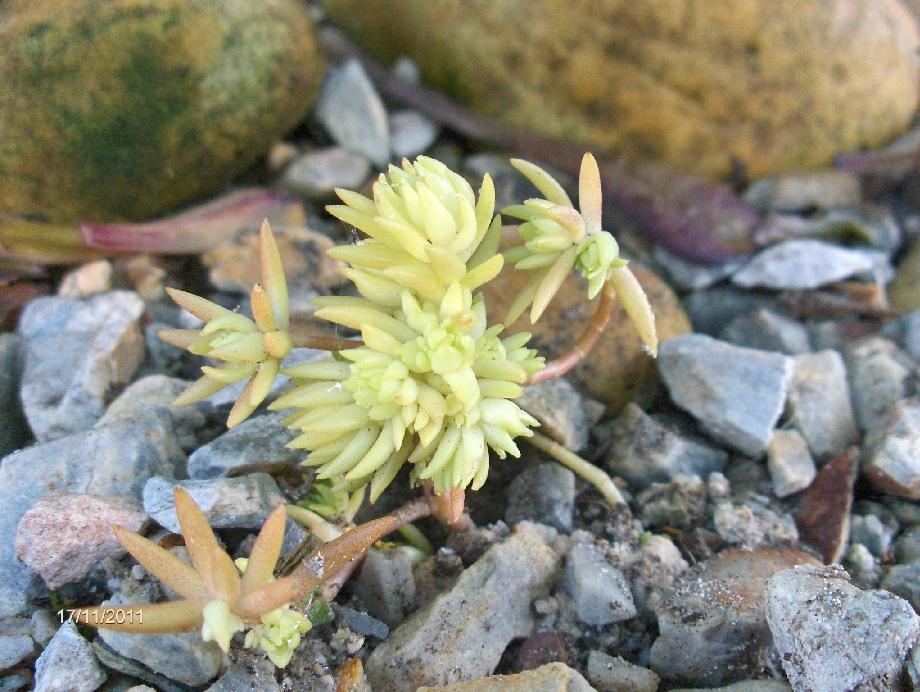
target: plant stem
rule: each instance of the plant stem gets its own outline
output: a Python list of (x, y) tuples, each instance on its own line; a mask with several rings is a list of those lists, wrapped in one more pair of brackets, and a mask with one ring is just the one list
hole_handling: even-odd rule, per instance
[(325, 335), (311, 334), (304, 331), (309, 327), (302, 323), (293, 322), (289, 330), (294, 346), (298, 348), (310, 348), (319, 350), (334, 351), (344, 350), (361, 346), (364, 343), (359, 339), (348, 339)]
[(562, 445), (542, 434), (534, 431), (533, 436), (525, 439), (531, 444), (552, 457), (561, 464), (567, 467), (596, 487), (601, 493), (611, 506), (627, 504), (619, 490), (608, 475), (603, 470), (587, 461)]
[(571, 349), (558, 358), (551, 360), (544, 368), (527, 379), (524, 384), (526, 386), (562, 377), (573, 368), (584, 358), (589, 354), (608, 323), (613, 311), (615, 293), (609, 283), (605, 283), (601, 292), (599, 304), (591, 321)]

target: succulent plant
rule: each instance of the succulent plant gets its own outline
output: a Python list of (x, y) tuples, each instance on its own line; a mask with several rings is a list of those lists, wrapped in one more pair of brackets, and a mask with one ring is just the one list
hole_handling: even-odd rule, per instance
[(266, 220), (262, 225), (260, 236), (261, 282), (251, 290), (252, 319), (192, 294), (172, 288), (166, 289), (171, 298), (180, 306), (206, 323), (202, 330), (172, 329), (161, 330), (157, 335), (163, 340), (186, 349), (192, 353), (225, 361), (218, 367), (202, 366), (203, 376), (187, 388), (175, 401), (174, 405), (187, 405), (211, 396), (228, 385), (248, 378), (248, 382), (229, 414), (227, 425), (231, 428), (248, 417), (266, 397), (278, 373), (281, 362), (294, 345), (289, 331), (288, 298), (286, 282), (280, 256), (269, 225)]
[[(427, 156), (391, 167), (374, 182), (372, 199), (348, 190), (336, 190), (343, 204), (328, 206), (328, 212), (368, 236), (355, 243), (333, 247), (329, 254), (345, 263), (344, 272), (360, 294), (315, 298), (315, 317), (360, 332), (361, 341), (305, 342), (336, 350), (334, 358), (281, 368), (281, 361), (293, 345), (287, 317), (287, 294), (280, 259), (269, 226), (264, 223), (261, 236), (262, 283), (251, 292), (254, 320), (179, 290), (169, 293), (180, 305), (207, 322), (202, 330), (165, 330), (160, 336), (195, 353), (226, 361), (219, 367), (204, 366), (204, 375), (178, 398), (176, 404), (192, 403), (239, 379), (250, 379), (229, 415), (228, 426), (243, 420), (263, 401), (279, 371), (293, 380), (294, 387), (270, 404), (272, 410), (292, 409), (284, 424), (299, 434), (288, 446), (309, 451), (304, 463), (317, 469), (316, 478), (328, 482), (316, 506), (331, 515), (354, 505), (365, 487), (373, 503), (406, 464), (413, 483), (424, 483), (445, 500), (440, 517), (459, 518), (464, 488), (479, 489), (487, 479), (491, 453), (502, 459), (521, 455), (516, 439), (533, 436), (537, 421), (514, 402), (526, 383), (558, 376), (585, 355), (608, 317), (614, 290), (651, 353), (657, 348), (654, 319), (645, 295), (619, 254), (616, 240), (601, 228), (601, 189), (597, 164), (589, 153), (584, 157), (579, 183), (580, 209), (576, 210), (562, 186), (541, 168), (521, 160), (512, 162), (545, 196), (503, 210), (523, 221), (518, 230), (525, 244), (500, 253), (501, 217), (494, 212), (495, 192), (490, 176), (484, 177), (477, 196), (467, 180)], [(509, 321), (531, 304), (530, 320), (537, 321), (572, 268), (587, 278), (589, 299), (603, 292), (596, 318), (572, 353), (541, 373), (545, 361), (527, 346), (528, 332), (505, 335), (504, 325), (490, 322), (480, 287), (499, 274), (507, 258), (537, 274), (513, 304)]]
[(254, 544), (248, 560), (233, 561), (219, 546), (204, 514), (185, 490), (178, 486), (174, 490), (176, 513), (192, 564), (188, 565), (170, 552), (138, 534), (118, 526), (112, 527), (123, 548), (151, 573), (180, 596), (180, 600), (151, 604), (115, 605), (81, 608), (69, 612), (73, 620), (81, 624), (134, 633), (182, 632), (200, 628), (204, 641), (214, 641), (226, 652), (235, 633), (250, 629), (245, 641), (247, 646), (260, 646), (280, 668), (286, 665), (304, 633), (312, 627), (308, 617), (290, 606), (307, 596), (324, 581), (333, 577), (350, 562), (358, 558), (371, 544), (396, 527), (394, 517), (386, 517), (361, 525), (326, 544), (305, 559), (291, 575), (275, 579), (273, 573), (281, 551), (286, 515), (284, 505), (275, 509), (265, 522)]

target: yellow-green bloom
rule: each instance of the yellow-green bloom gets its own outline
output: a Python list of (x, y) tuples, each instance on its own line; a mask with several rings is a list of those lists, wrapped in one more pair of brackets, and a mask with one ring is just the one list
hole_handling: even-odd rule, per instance
[(263, 222), (260, 239), (261, 265), (261, 282), (251, 291), (252, 319), (187, 292), (166, 288), (175, 303), (207, 323), (201, 330), (168, 329), (159, 331), (159, 337), (165, 341), (184, 348), (197, 355), (207, 356), (224, 362), (218, 367), (204, 366), (202, 377), (187, 388), (175, 401), (174, 405), (187, 405), (211, 396), (228, 385), (249, 378), (248, 382), (229, 414), (227, 423), (230, 428), (247, 418), (266, 397), (278, 373), (281, 361), (294, 346), (289, 331), (287, 288), (279, 253), (268, 223)]
[(276, 667), (283, 668), (290, 662), (294, 652), (301, 642), (302, 635), (310, 631), (312, 624), (307, 617), (286, 605), (271, 611), (261, 616), (261, 624), (257, 625), (246, 634), (244, 645), (250, 648), (260, 647), (269, 657)]
[(203, 642), (215, 640), (223, 651), (228, 651), (230, 641), (234, 634), (244, 630), (245, 626), (241, 618), (230, 610), (230, 606), (226, 601), (218, 599), (210, 601), (202, 609), (203, 622), (201, 631)]

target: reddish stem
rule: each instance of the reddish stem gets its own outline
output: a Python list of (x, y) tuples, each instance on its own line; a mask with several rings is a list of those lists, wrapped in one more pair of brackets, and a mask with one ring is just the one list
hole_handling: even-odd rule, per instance
[(602, 290), (599, 304), (592, 320), (570, 350), (546, 364), (542, 370), (529, 377), (525, 382), (525, 386), (535, 384), (564, 376), (590, 353), (611, 317), (614, 305), (614, 290), (606, 282)]

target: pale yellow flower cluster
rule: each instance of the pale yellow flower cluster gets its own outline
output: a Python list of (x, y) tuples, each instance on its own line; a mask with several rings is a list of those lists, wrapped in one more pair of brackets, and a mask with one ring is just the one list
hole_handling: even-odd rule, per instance
[(504, 263), (497, 250), (501, 224), (494, 214), (494, 187), (486, 175), (477, 200), (469, 183), (439, 162), (423, 157), (380, 176), (373, 188), (373, 200), (350, 191), (338, 191), (345, 204), (329, 207), (329, 212), (370, 236), (354, 245), (337, 247), (329, 254), (350, 264), (345, 271), (363, 297), (325, 297), (316, 300), (318, 317), (360, 331), (364, 346), (339, 352), (343, 360), (308, 363), (283, 370), (299, 385), (276, 401), (271, 408), (296, 408), (286, 423), (300, 433), (291, 446), (312, 450), (305, 463), (319, 467), (318, 479), (341, 479), (352, 488), (368, 483), (374, 501), (406, 462), (413, 465), (413, 479), (432, 482), (437, 493), (452, 488), (481, 487), (488, 474), (490, 448), (501, 458), (520, 455), (513, 438), (528, 434), (537, 421), (509, 400), (522, 394), (521, 384), (543, 364), (526, 345), (528, 333), (500, 339), (502, 325), (488, 326), (484, 301), (476, 289), (497, 275)]

